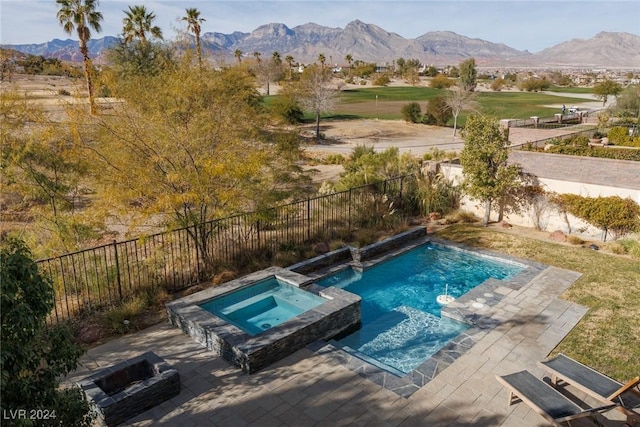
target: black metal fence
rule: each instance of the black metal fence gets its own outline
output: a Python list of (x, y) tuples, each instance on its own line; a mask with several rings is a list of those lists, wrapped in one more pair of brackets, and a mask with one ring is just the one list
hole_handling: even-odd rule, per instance
[(50, 324), (71, 319), (87, 311), (117, 305), (134, 292), (143, 288), (161, 286), (171, 292), (177, 291), (209, 279), (220, 268), (226, 265), (239, 265), (247, 255), (268, 251), (276, 251), (286, 245), (300, 245), (321, 237), (330, 237), (345, 230), (373, 226), (388, 219), (389, 215), (402, 216), (403, 199), (412, 180), (410, 175), (292, 203), (258, 212), (244, 213), (194, 226), (104, 245), (38, 261), (40, 271), (51, 279), (54, 285), (55, 307), (49, 319)]

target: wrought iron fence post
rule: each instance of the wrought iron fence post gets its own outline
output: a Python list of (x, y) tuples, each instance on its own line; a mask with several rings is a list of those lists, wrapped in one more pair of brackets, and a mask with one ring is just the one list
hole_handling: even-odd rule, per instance
[(352, 190), (353, 189), (349, 188), (348, 207), (348, 230), (351, 231), (351, 216), (352, 198)]
[(310, 240), (311, 228), (311, 213), (310, 204), (311, 200), (309, 197), (307, 200), (307, 240)]
[(120, 302), (123, 298), (122, 291), (122, 287), (121, 283), (120, 272), (118, 256), (117, 241), (113, 239), (113, 243), (115, 259), (116, 274), (118, 289)]
[[(198, 229), (199, 225), (195, 223), (194, 228), (194, 243), (196, 255), (196, 270), (197, 274), (198, 282), (202, 279), (200, 264), (201, 260), (201, 252), (199, 248), (200, 241), (199, 243)], [(205, 233), (201, 233), (201, 237), (204, 237)], [(202, 258), (204, 258), (204, 252)], [(188, 232), (187, 235), (188, 238)], [(204, 261), (203, 264), (204, 266)]]
[(260, 228), (260, 221), (258, 218), (256, 221), (256, 229), (257, 241), (257, 245), (259, 249), (262, 249), (261, 241)]

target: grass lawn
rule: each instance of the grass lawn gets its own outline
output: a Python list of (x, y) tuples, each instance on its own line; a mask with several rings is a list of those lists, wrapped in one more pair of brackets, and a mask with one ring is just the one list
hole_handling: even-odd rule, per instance
[(547, 89), (547, 91), (554, 92), (567, 93), (588, 94), (592, 94), (593, 92), (593, 88), (583, 87), (574, 87), (556, 86), (552, 86)]
[(564, 339), (552, 353), (562, 352), (624, 383), (640, 373), (640, 263), (637, 259), (615, 256), (575, 246), (568, 246), (515, 235), (479, 226), (467, 225), (455, 225), (439, 231), (438, 236), (450, 240), (497, 251), (582, 273), (581, 278), (560, 297), (590, 308), (582, 320)]
[[(444, 95), (445, 91), (426, 87), (412, 87), (381, 87), (348, 89), (340, 92), (333, 112), (321, 115), (323, 119), (368, 119), (375, 118), (391, 120), (402, 118), (400, 113), (403, 106), (410, 102), (418, 102), (424, 112), (428, 101), (437, 96)], [(570, 93), (583, 93), (581, 88), (569, 88), (576, 91), (563, 90), (568, 96), (558, 96), (529, 92), (478, 92), (478, 100), (481, 113), (500, 119), (527, 119), (532, 116), (547, 117), (559, 112), (559, 108), (548, 106), (561, 104), (572, 105), (585, 101), (581, 98), (570, 97)], [(463, 126), (468, 114), (464, 113), (459, 117), (458, 124)], [(274, 96), (265, 97), (265, 103), (267, 107), (272, 101)], [(312, 120), (312, 115), (305, 113), (305, 119)], [(453, 119), (449, 123), (453, 127)]]

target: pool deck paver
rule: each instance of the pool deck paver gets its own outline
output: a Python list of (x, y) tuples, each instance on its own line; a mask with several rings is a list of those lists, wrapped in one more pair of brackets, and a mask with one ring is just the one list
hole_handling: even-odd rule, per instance
[[(578, 277), (577, 273), (550, 267), (521, 289), (496, 288), (495, 292), (505, 296), (495, 305), (484, 309), (483, 315), (501, 321), (494, 329), (490, 330), (473, 346), (433, 379), (407, 398), (370, 381), (345, 367), (335, 358), (304, 348), (260, 371), (250, 375), (218, 358), (180, 330), (167, 324), (160, 324), (139, 332), (119, 338), (89, 350), (82, 360), (83, 366), (69, 377), (67, 381), (76, 381), (87, 375), (87, 371), (111, 365), (151, 349), (179, 370), (183, 387), (180, 395), (127, 421), (130, 426), (265, 426), (315, 426), (492, 426), (515, 427), (546, 425), (545, 420), (523, 403), (507, 406), (508, 393), (495, 379), (495, 375), (503, 375), (527, 368), (541, 379), (544, 373), (536, 364), (547, 356), (586, 313), (586, 308), (557, 298)], [(597, 418), (606, 426), (621, 426), (624, 418), (614, 410)], [(589, 418), (573, 421), (573, 427), (596, 425)], [(568, 390), (578, 398), (594, 404), (576, 389)]]

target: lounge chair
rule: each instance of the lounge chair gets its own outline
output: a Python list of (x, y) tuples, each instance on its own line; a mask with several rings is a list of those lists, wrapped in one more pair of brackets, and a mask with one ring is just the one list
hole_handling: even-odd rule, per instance
[(611, 409), (617, 405), (611, 403), (601, 407), (584, 409), (546, 383), (526, 370), (503, 376), (496, 375), (497, 380), (509, 391), (509, 405), (514, 404), (514, 397), (518, 398), (537, 412), (543, 417), (555, 426), (561, 426), (562, 423), (588, 416), (592, 417), (596, 424), (600, 425), (599, 421), (595, 418), (594, 413)]
[(555, 385), (561, 380), (575, 387), (590, 396), (604, 403), (615, 403), (619, 405), (617, 409), (627, 414), (629, 424), (640, 422), (640, 392), (638, 388), (640, 381), (640, 377), (636, 377), (625, 384), (620, 383), (593, 369), (563, 354), (559, 355), (545, 362), (540, 362), (541, 366), (551, 374), (551, 382)]

